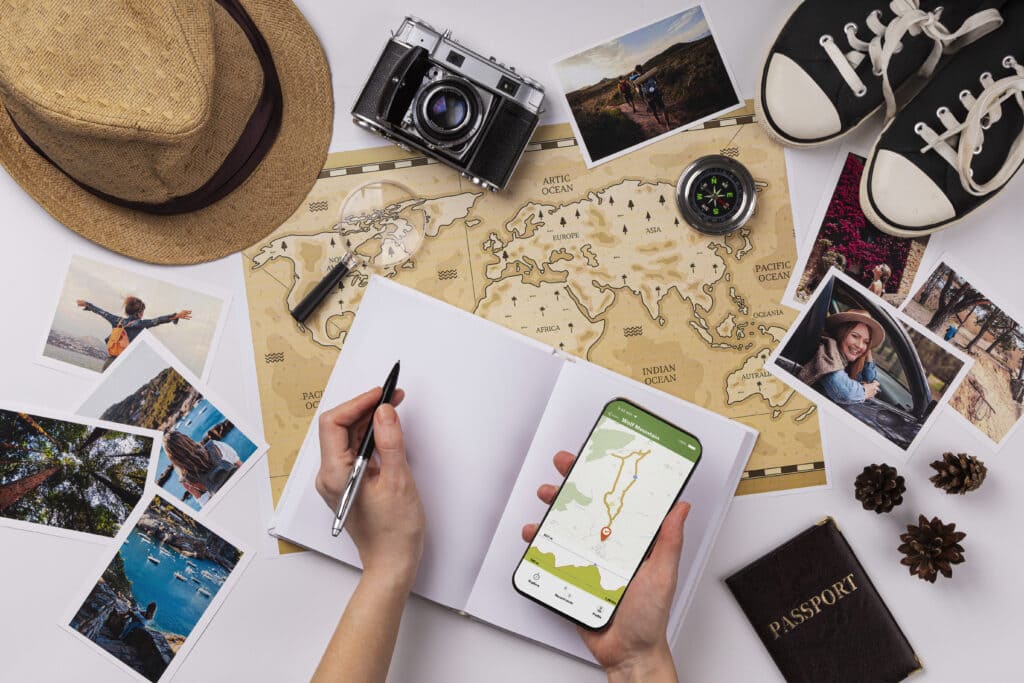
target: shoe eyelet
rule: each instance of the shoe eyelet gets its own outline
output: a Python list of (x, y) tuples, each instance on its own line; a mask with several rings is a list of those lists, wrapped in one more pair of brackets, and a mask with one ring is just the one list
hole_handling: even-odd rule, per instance
[(987, 130), (992, 127), (992, 122), (990, 114), (986, 114), (980, 119), (980, 124), (983, 130)]
[(972, 97), (972, 93), (969, 90), (965, 89), (961, 90), (958, 96), (961, 101), (965, 100), (970, 97)]
[(925, 129), (925, 125), (922, 121), (915, 124), (913, 129), (916, 134), (922, 135)]
[(833, 38), (827, 34), (823, 35), (819, 38), (819, 44), (824, 47), (828, 44), (833, 42)]
[(972, 150), (973, 154), (973, 155), (977, 155), (981, 153), (983, 148), (981, 144)]
[(848, 33), (852, 31), (855, 35), (857, 31), (857, 25), (852, 22), (848, 22), (844, 27), (844, 32)]
[(985, 80), (992, 80), (992, 76), (991, 72), (986, 71), (981, 74), (979, 80), (984, 86)]
[(854, 90), (854, 95), (859, 98), (864, 97), (867, 93), (869, 88), (865, 87), (859, 90), (855, 91)]
[(950, 113), (949, 107), (941, 106), (936, 111), (936, 116), (940, 118)]
[(883, 75), (883, 70), (880, 68), (874, 68), (873, 67), (872, 72), (874, 76), (879, 77)]
[(1007, 69), (1011, 69), (1018, 64), (1017, 63), (1014, 57), (1007, 55), (1002, 61), (1002, 66)]

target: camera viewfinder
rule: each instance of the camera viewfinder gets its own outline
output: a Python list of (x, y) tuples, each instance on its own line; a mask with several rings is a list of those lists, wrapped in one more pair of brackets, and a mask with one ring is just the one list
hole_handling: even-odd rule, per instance
[(514, 97), (518, 90), (519, 84), (509, 78), (502, 76), (499, 81), (498, 85), (498, 89), (510, 96)]

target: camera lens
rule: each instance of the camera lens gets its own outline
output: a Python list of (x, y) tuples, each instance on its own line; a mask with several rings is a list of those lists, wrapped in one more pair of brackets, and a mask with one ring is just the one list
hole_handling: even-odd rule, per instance
[(446, 79), (437, 81), (423, 89), (417, 96), (415, 106), (415, 124), (418, 132), (429, 142), (447, 148), (453, 148), (470, 140), (479, 127), (481, 119), (481, 106), (479, 98), (470, 85), (455, 79)]
[(428, 120), (435, 126), (444, 131), (453, 131), (465, 124), (469, 113), (470, 105), (463, 94), (452, 89), (442, 89), (434, 92), (426, 102), (426, 111)]

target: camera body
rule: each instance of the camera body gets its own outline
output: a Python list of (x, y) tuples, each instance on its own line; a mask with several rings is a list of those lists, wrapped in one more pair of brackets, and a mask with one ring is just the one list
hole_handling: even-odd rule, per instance
[(352, 110), (354, 122), (408, 149), (415, 149), (459, 171), (474, 183), (493, 191), (504, 189), (538, 124), (544, 97), (543, 85), (490, 58), (485, 58), (454, 41), (449, 32), (440, 33), (419, 19), (406, 17), (399, 29), (387, 43)]

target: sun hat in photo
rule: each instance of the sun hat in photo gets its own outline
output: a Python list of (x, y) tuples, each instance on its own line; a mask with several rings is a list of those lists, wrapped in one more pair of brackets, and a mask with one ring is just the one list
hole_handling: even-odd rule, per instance
[(831, 332), (837, 327), (845, 323), (853, 322), (865, 324), (869, 328), (871, 337), (870, 348), (875, 349), (879, 347), (884, 341), (886, 336), (883, 327), (875, 320), (871, 316), (866, 310), (860, 309), (851, 309), (847, 311), (830, 315), (826, 319), (826, 328)]
[(95, 243), (135, 259), (164, 264), (196, 263), (219, 258), (252, 245), (285, 221), (306, 197), (325, 161), (333, 119), (333, 100), (329, 68), (319, 39), (291, 0), (40, 0), (4, 3), (0, 23), (0, 164), (54, 218)]

